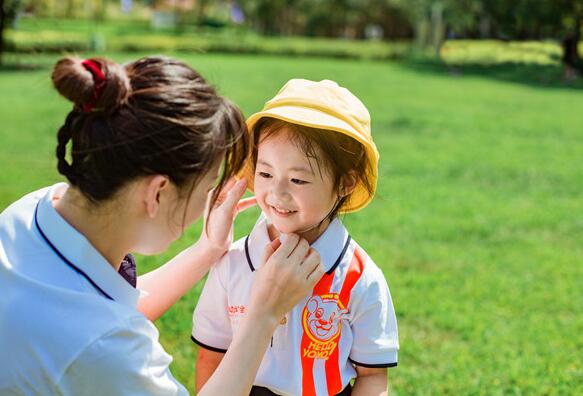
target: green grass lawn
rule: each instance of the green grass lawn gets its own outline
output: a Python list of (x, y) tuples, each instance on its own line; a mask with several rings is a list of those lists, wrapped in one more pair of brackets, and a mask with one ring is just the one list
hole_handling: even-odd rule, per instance
[[(382, 268), (389, 282), (398, 317), (401, 348), (398, 368), (388, 371), (393, 395), (569, 395), (583, 392), (583, 91), (557, 83), (538, 83), (536, 78), (525, 79), (521, 69), (502, 73), (496, 68), (452, 73), (442, 67), (419, 67), (413, 64), (248, 56), (178, 55), (201, 72), (223, 93), (241, 105), (247, 115), (256, 110), (290, 78), (333, 79), (352, 90), (369, 107), (373, 120), (373, 134), (381, 154), (378, 198), (365, 210), (344, 218), (350, 232)], [(0, 210), (27, 192), (59, 180), (54, 155), (56, 132), (70, 105), (51, 89), (48, 68), (35, 71), (0, 71)], [(195, 348), (190, 340), (191, 315), (202, 285), (197, 286), (157, 323), (164, 346), (174, 356), (173, 373), (192, 390)], [(195, 240), (199, 229), (196, 225), (163, 256), (139, 258), (141, 273), (155, 267)], [(237, 237), (247, 233), (259, 212), (251, 210), (241, 215), (237, 224)], [(112, 54), (115, 60), (125, 61), (138, 55)], [(46, 65), (55, 58), (44, 57)]]

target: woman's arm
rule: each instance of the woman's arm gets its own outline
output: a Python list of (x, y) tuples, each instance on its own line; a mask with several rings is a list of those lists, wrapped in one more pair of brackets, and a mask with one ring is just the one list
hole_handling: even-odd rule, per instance
[(149, 320), (154, 321), (161, 316), (195, 285), (199, 281), (203, 278), (213, 264), (220, 259), (224, 252), (214, 250), (207, 244), (199, 240), (196, 244), (186, 249), (162, 266), (139, 277), (137, 283), (137, 287), (148, 294), (138, 300), (138, 310), (144, 314)]
[(318, 253), (309, 247), (308, 243), (297, 236), (289, 234), (279, 247), (279, 239), (275, 240), (267, 247), (264, 258), (265, 263), (257, 272), (252, 289), (248, 310), (224, 357), (216, 370), (198, 394), (200, 396), (245, 396), (249, 395), (255, 376), (273, 333), (283, 315), (289, 311), (303, 298), (309, 293), (324, 274)]
[(352, 396), (388, 396), (388, 387), (387, 368), (368, 368), (360, 366), (356, 366), (357, 376), (352, 392)]
[(205, 348), (199, 347), (196, 359), (195, 376), (195, 382), (196, 392), (198, 393), (215, 371), (219, 365), (223, 358), (225, 354), (223, 353), (211, 351)]
[(245, 191), (246, 184), (244, 180), (236, 182), (232, 181), (227, 184), (217, 200), (212, 211), (206, 210), (205, 221), (200, 239), (192, 246), (186, 249), (162, 266), (138, 278), (137, 287), (148, 294), (139, 299), (138, 308), (147, 318), (153, 321), (160, 317), (198, 282), (203, 278), (213, 264), (219, 261), (227, 250), (231, 242), (232, 226), (236, 214), (254, 205), (256, 201), (252, 198), (239, 201)]

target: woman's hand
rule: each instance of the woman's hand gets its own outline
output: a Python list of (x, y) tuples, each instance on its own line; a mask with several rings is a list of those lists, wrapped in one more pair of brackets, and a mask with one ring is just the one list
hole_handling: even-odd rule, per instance
[(138, 278), (138, 287), (142, 290), (147, 292), (149, 296), (139, 299), (138, 309), (152, 321), (156, 320), (193, 287), (224, 254), (231, 244), (233, 222), (237, 213), (256, 204), (255, 197), (239, 201), (245, 191), (247, 181), (243, 180), (237, 182), (233, 179), (227, 182), (218, 197), (209, 218), (209, 202), (213, 192), (209, 193), (205, 215), (204, 229), (198, 242), (183, 251), (164, 265)]
[(250, 300), (250, 312), (266, 315), (273, 319), (277, 322), (309, 293), (324, 274), (324, 270), (320, 262), (320, 257), (317, 251), (310, 247), (307, 241), (294, 234), (283, 234), (280, 238), (273, 241), (266, 249), (264, 256), (264, 263), (258, 270), (252, 289)]
[(214, 251), (218, 253), (219, 257), (225, 253), (231, 244), (233, 235), (233, 223), (235, 218), (238, 213), (255, 205), (257, 200), (253, 197), (241, 200), (241, 198), (245, 192), (247, 183), (245, 179), (237, 181), (233, 178), (228, 181), (220, 192), (212, 210), (210, 210), (210, 204), (213, 191), (209, 192), (204, 219), (204, 225), (199, 242), (205, 245), (206, 249)]

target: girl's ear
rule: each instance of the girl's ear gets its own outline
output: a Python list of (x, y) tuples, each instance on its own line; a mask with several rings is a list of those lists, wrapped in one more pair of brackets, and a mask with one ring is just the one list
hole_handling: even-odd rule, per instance
[(161, 196), (168, 192), (168, 188), (170, 184), (169, 180), (166, 176), (160, 175), (155, 175), (147, 179), (147, 183), (145, 189), (144, 202), (148, 216), (152, 219), (156, 217), (160, 208)]
[(352, 170), (342, 177), (340, 189), (340, 196), (343, 197), (350, 195), (355, 189), (358, 183), (358, 178), (355, 171)]

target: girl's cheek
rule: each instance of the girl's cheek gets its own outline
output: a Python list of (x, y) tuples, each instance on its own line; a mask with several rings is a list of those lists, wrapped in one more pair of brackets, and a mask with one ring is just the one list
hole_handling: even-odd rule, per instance
[(263, 211), (265, 211), (267, 207), (266, 200), (266, 194), (261, 194), (257, 196), (258, 203), (260, 207)]
[(264, 186), (261, 179), (259, 178), (255, 178), (254, 181), (254, 193), (258, 201), (259, 205), (261, 205), (265, 199), (266, 195), (265, 191)]

